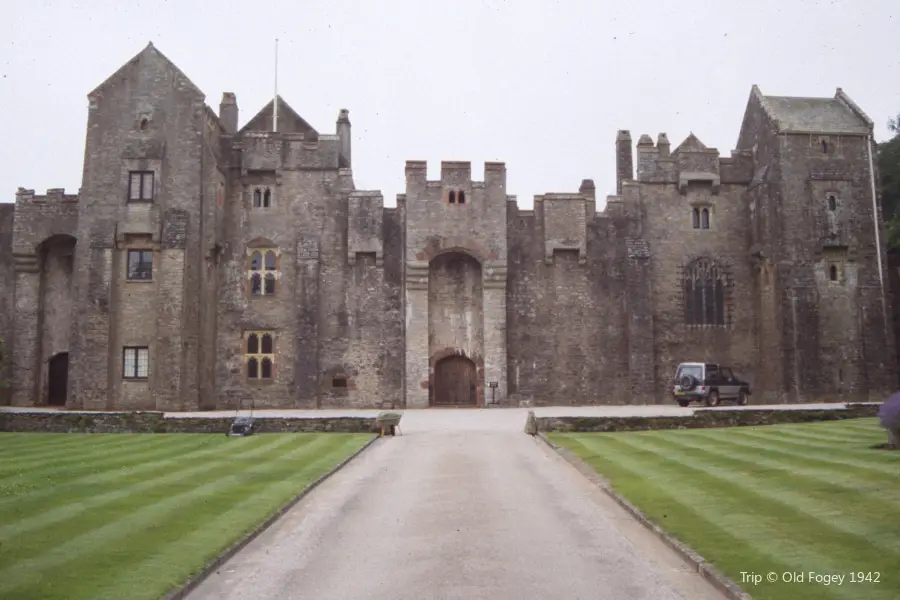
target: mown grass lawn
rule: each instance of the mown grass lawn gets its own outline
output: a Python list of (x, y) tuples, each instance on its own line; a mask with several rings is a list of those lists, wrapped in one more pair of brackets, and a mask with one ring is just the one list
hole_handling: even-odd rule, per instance
[(370, 439), (370, 434), (271, 434), (229, 439), (225, 435), (155, 434), (0, 434), (0, 597), (19, 600), (154, 599), (186, 580), (209, 560)]
[[(838, 599), (895, 600), (900, 597), (900, 453), (870, 448), (886, 441), (886, 435), (873, 418), (846, 421), (744, 428), (681, 430), (626, 433), (549, 434), (550, 439), (580, 456), (610, 481), (613, 487), (657, 523), (720, 569), (758, 600), (819, 600)], [(810, 572), (845, 576), (842, 584), (825, 585), (808, 582)], [(850, 572), (879, 572), (880, 582), (851, 582)], [(805, 583), (785, 583), (781, 577), (785, 573), (804, 573)], [(761, 583), (742, 582), (742, 571), (762, 575)], [(769, 572), (777, 573), (778, 582), (767, 582)]]

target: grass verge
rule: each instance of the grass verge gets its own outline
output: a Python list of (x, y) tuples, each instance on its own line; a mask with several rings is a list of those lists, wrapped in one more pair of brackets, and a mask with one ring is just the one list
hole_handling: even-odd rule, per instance
[(610, 481), (612, 487), (673, 536), (688, 545), (758, 600), (896, 599), (900, 593), (900, 477), (900, 453), (874, 449), (886, 439), (875, 418), (848, 421), (739, 428), (656, 431), (649, 432), (548, 434), (553, 442), (572, 451)]
[(0, 597), (22, 600), (155, 599), (183, 582), (305, 488), (371, 439), (371, 434), (271, 434), (242, 438), (197, 434), (146, 435), (110, 434), (0, 434), (0, 546)]

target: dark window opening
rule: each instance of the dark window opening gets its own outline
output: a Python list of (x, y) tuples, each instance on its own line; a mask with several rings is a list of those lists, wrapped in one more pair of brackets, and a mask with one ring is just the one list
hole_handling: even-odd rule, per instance
[(836, 210), (836, 196), (832, 194), (828, 195), (827, 200), (828, 210), (832, 212)]
[(128, 250), (127, 279), (132, 280), (144, 281), (152, 279), (152, 259), (153, 255), (152, 251), (146, 250)]
[(344, 376), (334, 376), (332, 380), (332, 386), (335, 388), (347, 388), (347, 378)]
[(148, 128), (148, 121), (146, 118), (142, 118), (140, 122), (140, 130), (145, 132)]
[(458, 192), (458, 203), (461, 204), (465, 204), (466, 199), (465, 196), (465, 192), (461, 190), (461, 191)]
[[(275, 295), (275, 283), (276, 281), (274, 273), (267, 273), (265, 277), (265, 284), (263, 292), (264, 295)], [(256, 273), (255, 277), (259, 277)]]
[(837, 281), (838, 279), (838, 270), (836, 265), (831, 265), (829, 268), (829, 276), (831, 281)]
[(149, 375), (149, 347), (125, 347), (123, 350), (123, 379), (147, 379)]
[(694, 229), (700, 229), (700, 211), (697, 207), (692, 210), (692, 224)]
[(843, 370), (841, 369), (838, 370), (838, 375), (839, 383), (843, 383), (844, 380), (843, 375)]
[(274, 366), (274, 351), (273, 334), (265, 332), (256, 332), (248, 334), (247, 341), (246, 355), (247, 367), (247, 375), (248, 379), (272, 379)]
[(262, 277), (260, 273), (251, 273), (251, 295), (257, 296), (262, 294)]
[(452, 189), (449, 193), (449, 203), (453, 204), (456, 203), (456, 192)]
[(710, 218), (709, 209), (705, 208), (701, 210), (701, 229), (709, 229), (710, 225)]
[(271, 190), (268, 188), (266, 188), (263, 194), (262, 207), (265, 208), (269, 208), (271, 204)]
[(708, 259), (698, 259), (686, 268), (683, 281), (684, 309), (684, 315), (685, 323), (689, 325), (707, 325), (724, 326), (726, 322), (726, 281), (725, 276), (714, 262)]
[(129, 202), (153, 202), (154, 173), (151, 171), (132, 171), (129, 175), (129, 194), (128, 196)]
[(260, 208), (262, 203), (262, 197), (261, 190), (257, 188), (253, 193), (253, 208)]
[(828, 153), (828, 149), (829, 149), (827, 140), (821, 140), (822, 152), (826, 154)]

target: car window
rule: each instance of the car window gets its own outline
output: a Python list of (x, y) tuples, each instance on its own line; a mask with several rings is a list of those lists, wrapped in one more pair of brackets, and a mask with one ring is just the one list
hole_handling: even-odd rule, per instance
[(726, 378), (733, 378), (734, 376), (731, 370), (732, 369), (724, 368), (719, 371), (721, 371), (721, 375)]
[(681, 366), (678, 371), (675, 377), (679, 379), (687, 375), (693, 376), (694, 378), (701, 379), (703, 374), (702, 371), (702, 367), (698, 365), (689, 365), (687, 366)]

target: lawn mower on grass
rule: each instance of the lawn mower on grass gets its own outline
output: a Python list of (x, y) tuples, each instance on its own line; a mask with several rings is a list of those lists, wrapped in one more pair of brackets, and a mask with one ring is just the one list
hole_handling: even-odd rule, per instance
[(254, 432), (254, 422), (253, 411), (255, 402), (251, 401), (250, 413), (249, 416), (240, 416), (239, 414), (242, 403), (240, 400), (236, 412), (236, 416), (226, 434), (229, 437), (244, 437), (252, 435)]

